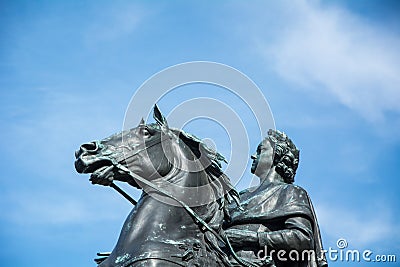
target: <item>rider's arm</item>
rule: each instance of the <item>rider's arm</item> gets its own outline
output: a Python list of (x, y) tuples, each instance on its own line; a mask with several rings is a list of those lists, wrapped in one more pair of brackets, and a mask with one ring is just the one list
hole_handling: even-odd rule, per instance
[(266, 246), (270, 249), (279, 250), (292, 250), (301, 251), (313, 248), (313, 234), (311, 221), (307, 219), (302, 217), (292, 217), (285, 220), (284, 224), (285, 226), (283, 230), (280, 230), (268, 232), (258, 232), (258, 236), (259, 246), (262, 248)]

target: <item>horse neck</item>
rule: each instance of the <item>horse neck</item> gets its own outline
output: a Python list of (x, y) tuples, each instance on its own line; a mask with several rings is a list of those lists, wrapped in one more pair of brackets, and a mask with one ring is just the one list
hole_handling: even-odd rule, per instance
[[(151, 222), (156, 223), (156, 228), (160, 225), (164, 225), (168, 226), (168, 232), (174, 232), (175, 227), (177, 231), (180, 231), (186, 229), (194, 233), (201, 233), (199, 226), (196, 222), (196, 219), (179, 203), (178, 203), (171, 198), (162, 194), (153, 191), (152, 193), (143, 192), (138, 205), (136, 208), (135, 216), (138, 221), (142, 221), (139, 217), (143, 216), (147, 218), (152, 217)], [(171, 195), (177, 198), (192, 209), (195, 213), (195, 214), (212, 227), (217, 229), (222, 223), (224, 216), (224, 212), (220, 207), (217, 201), (205, 199), (202, 205), (192, 205), (193, 200), (201, 199), (204, 194), (198, 193), (194, 191), (188, 191), (186, 190), (185, 196), (192, 196), (190, 197), (179, 197), (179, 194), (173, 192)]]
[[(200, 218), (206, 222), (212, 224), (211, 226), (216, 225), (217, 229), (221, 224), (224, 217), (224, 212), (221, 208), (222, 203), (216, 199), (216, 192), (212, 187), (210, 183), (209, 174), (207, 174), (205, 170), (198, 172), (181, 172), (180, 174), (182, 177), (181, 181), (185, 186), (184, 193), (180, 196), (183, 196), (183, 202), (191, 207)], [(179, 175), (175, 176), (178, 177)]]
[(173, 151), (172, 155), (173, 159), (173, 167), (169, 173), (164, 177), (164, 179), (178, 185), (185, 187), (196, 187), (208, 184), (209, 182), (209, 177), (205, 169), (201, 164), (199, 160), (195, 159), (194, 155), (188, 146), (182, 145), (183, 144), (174, 143), (172, 146)]
[[(153, 181), (159, 187), (168, 192), (169, 196), (153, 190), (152, 191), (153, 200), (167, 205), (166, 209), (173, 211), (172, 216), (183, 213), (183, 214), (188, 215), (186, 210), (183, 209), (181, 203), (175, 202), (174, 197), (190, 207), (205, 221), (218, 221), (221, 213), (214, 191), (210, 184), (209, 175), (199, 161), (196, 161), (194, 166), (197, 171), (190, 171), (190, 166), (193, 162), (188, 162), (188, 159), (193, 159), (194, 155), (188, 147), (178, 143), (179, 142), (173, 142), (171, 148), (172, 148), (169, 160), (172, 159), (173, 167), (164, 177)], [(193, 224), (191, 216), (187, 223)], [(222, 221), (223, 217), (219, 220)], [(151, 205), (157, 205), (152, 203)]]

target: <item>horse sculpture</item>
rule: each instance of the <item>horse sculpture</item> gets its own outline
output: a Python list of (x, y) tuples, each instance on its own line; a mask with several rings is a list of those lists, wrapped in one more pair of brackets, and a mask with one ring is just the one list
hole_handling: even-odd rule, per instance
[(208, 147), (196, 137), (181, 130), (173, 129), (169, 127), (165, 118), (155, 105), (154, 112), (155, 123), (146, 125), (143, 120), (136, 128), (113, 135), (103, 140), (83, 144), (76, 153), (75, 168), (80, 173), (91, 173), (90, 179), (93, 184), (112, 185), (114, 180), (122, 181), (143, 190), (142, 194), (137, 204), (130, 213), (125, 222), (116, 245), (110, 255), (99, 262), (99, 267), (128, 267), (150, 266), (154, 267), (199, 266), (230, 266), (225, 253), (220, 249), (221, 237), (218, 233), (224, 219), (228, 219), (227, 203), (238, 199), (238, 194), (230, 183), (229, 179), (221, 170), (220, 161), (225, 160), (222, 156)]

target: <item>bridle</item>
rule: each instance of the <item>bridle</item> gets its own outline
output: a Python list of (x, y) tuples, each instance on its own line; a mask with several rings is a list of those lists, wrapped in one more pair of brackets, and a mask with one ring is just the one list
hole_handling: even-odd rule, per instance
[(161, 135), (160, 138), (156, 138), (148, 141), (144, 141), (144, 147), (138, 150), (131, 150), (127, 152), (123, 153), (117, 157), (113, 158), (111, 158), (111, 160), (114, 166), (119, 163), (121, 164), (128, 159), (133, 157), (140, 153), (145, 151), (149, 148), (159, 144), (163, 142), (163, 141), (170, 140), (172, 137), (170, 135), (166, 134), (165, 135)]

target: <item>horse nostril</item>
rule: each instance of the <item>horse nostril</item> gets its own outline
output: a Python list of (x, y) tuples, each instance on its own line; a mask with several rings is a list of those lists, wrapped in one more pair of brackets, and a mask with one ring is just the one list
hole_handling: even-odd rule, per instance
[(98, 150), (98, 145), (96, 141), (94, 141), (92, 142), (86, 143), (81, 145), (81, 150), (89, 152), (94, 152)]

